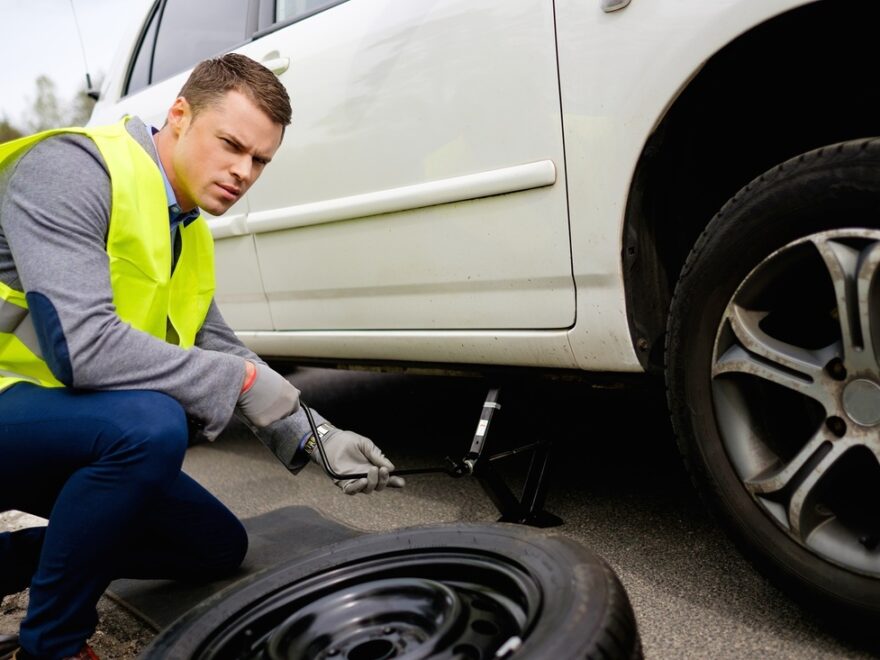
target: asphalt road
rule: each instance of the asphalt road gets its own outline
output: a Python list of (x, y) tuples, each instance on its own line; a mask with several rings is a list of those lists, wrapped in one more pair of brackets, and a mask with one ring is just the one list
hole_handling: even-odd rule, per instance
[[(647, 658), (851, 658), (874, 657), (824, 629), (823, 624), (771, 585), (743, 558), (705, 512), (680, 463), (659, 391), (593, 388), (583, 384), (520, 380), (503, 382), (503, 408), (491, 427), (490, 438), (496, 448), (545, 436), (555, 438), (555, 459), (546, 509), (564, 518), (562, 533), (600, 553), (616, 571), (630, 595)], [(243, 518), (293, 504), (307, 504), (342, 522), (369, 531), (448, 521), (494, 522), (498, 514), (475, 481), (438, 475), (412, 477), (404, 490), (352, 497), (344, 495), (313, 465), (294, 478), (242, 427), (231, 428), (215, 443), (191, 448), (184, 467)], [(446, 454), (461, 456), (469, 447), (488, 383), (472, 379), (301, 369), (290, 374), (306, 401), (338, 425), (371, 436), (400, 468), (438, 464)], [(511, 477), (524, 467), (516, 456), (509, 467)]]

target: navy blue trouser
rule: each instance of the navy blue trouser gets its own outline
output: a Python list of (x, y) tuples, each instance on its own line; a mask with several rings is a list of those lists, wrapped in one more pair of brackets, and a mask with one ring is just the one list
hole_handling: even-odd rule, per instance
[(182, 406), (164, 394), (148, 391), (100, 392), (17, 384), (0, 394), (0, 511), (17, 509), (50, 519), (48, 526), (0, 534), (0, 596), (30, 587), (29, 609), (20, 627), (20, 642), (25, 651), (37, 657), (58, 658), (75, 654), (94, 631), (97, 622), (96, 603), (113, 578), (214, 579), (237, 569), (246, 554), (247, 538), (243, 526), (224, 505), (180, 470), (189, 435)]

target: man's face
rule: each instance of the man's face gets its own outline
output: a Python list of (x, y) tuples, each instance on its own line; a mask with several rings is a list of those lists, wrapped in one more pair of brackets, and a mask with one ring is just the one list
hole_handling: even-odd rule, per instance
[(283, 133), (282, 126), (274, 122), (245, 95), (236, 91), (229, 91), (219, 104), (201, 109), (195, 117), (185, 99), (179, 97), (169, 111), (166, 129), (170, 130), (171, 148), (160, 156), (180, 206), (185, 211), (197, 206), (213, 215), (220, 215), (229, 209), (255, 182), (280, 146)]

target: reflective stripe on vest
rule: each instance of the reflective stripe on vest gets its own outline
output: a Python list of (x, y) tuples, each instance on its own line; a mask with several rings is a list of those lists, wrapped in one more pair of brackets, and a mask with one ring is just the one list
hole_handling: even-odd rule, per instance
[[(153, 160), (125, 129), (126, 119), (114, 125), (87, 129), (72, 128), (48, 131), (0, 145), (0, 172), (42, 139), (64, 132), (85, 135), (94, 141), (106, 164), (111, 180), (111, 211), (107, 242), (111, 288), (118, 317), (135, 328), (165, 341), (169, 321), (173, 327), (181, 347), (192, 348), (214, 294), (213, 240), (204, 219), (200, 217), (180, 229), (181, 251), (172, 275), (172, 254), (167, 199), (161, 173)], [(52, 374), (42, 357), (23, 293), (0, 283), (0, 391), (15, 382), (27, 381), (46, 386), (63, 386)]]

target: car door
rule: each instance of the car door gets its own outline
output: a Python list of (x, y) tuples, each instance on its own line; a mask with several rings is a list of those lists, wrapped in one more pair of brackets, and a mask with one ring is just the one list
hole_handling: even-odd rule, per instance
[[(153, 4), (130, 60), (128, 73), (118, 100), (99, 103), (90, 124), (111, 122), (126, 114), (136, 115), (155, 127), (163, 126), (167, 111), (195, 64), (202, 59), (220, 54), (240, 45), (251, 37), (257, 26), (258, 0), (160, 0)], [(245, 197), (221, 217), (205, 216), (215, 240), (217, 290), (215, 297), (225, 318), (232, 326), (253, 329), (272, 329), (271, 319), (258, 268), (253, 236), (247, 234), (244, 227), (249, 205)]]
[(294, 117), (280, 150), (250, 193), (246, 230), (252, 233), (275, 330), (346, 329), (442, 329), (565, 328), (574, 323), (575, 305), (567, 215), (563, 151), (552, 0), (279, 0), (269, 30), (238, 50), (276, 70), (292, 97)]

